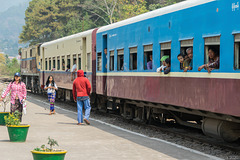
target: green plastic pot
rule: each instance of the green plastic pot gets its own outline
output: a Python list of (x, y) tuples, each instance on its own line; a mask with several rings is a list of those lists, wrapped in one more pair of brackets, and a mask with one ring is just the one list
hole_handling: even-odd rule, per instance
[(44, 152), (32, 150), (31, 153), (32, 151), (33, 159), (36, 160), (64, 160), (65, 156), (65, 154), (68, 152), (65, 150), (53, 152)]
[(19, 126), (13, 125), (9, 125), (7, 126), (8, 130), (9, 136), (11, 142), (25, 142), (26, 140), (27, 135), (29, 127), (31, 126), (29, 125), (17, 125)]
[(4, 116), (9, 115), (9, 112), (0, 112), (0, 125), (5, 125), (5, 123)]

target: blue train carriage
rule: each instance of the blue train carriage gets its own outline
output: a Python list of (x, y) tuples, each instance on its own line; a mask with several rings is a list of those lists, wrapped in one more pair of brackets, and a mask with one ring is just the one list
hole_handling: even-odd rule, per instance
[[(240, 54), (240, 22), (237, 20), (240, 16), (239, 1), (233, 0), (188, 0), (183, 2), (179, 3), (156, 10), (119, 22), (99, 28), (97, 32), (97, 58), (96, 65), (97, 71), (96, 76), (97, 81), (96, 92), (100, 101), (106, 103), (108, 109), (119, 109), (120, 113), (127, 117), (143, 120), (149, 122), (154, 119), (159, 121), (164, 122), (169, 118), (174, 118), (176, 122), (184, 125), (202, 129), (205, 134), (216, 137), (220, 137), (227, 141), (234, 141), (239, 138), (240, 110), (239, 106), (240, 102)], [(185, 54), (188, 48), (193, 48), (192, 70), (183, 71), (177, 58), (178, 54)], [(210, 48), (214, 48), (215, 55), (219, 54), (219, 67), (217, 67), (209, 73), (205, 70), (198, 71), (199, 67), (204, 64), (208, 64), (209, 60)], [(160, 59), (165, 56), (169, 57), (171, 68), (170, 73), (166, 74), (162, 72), (158, 73), (156, 71), (161, 64)], [(151, 61), (151, 69), (147, 64)], [(106, 54), (103, 53), (105, 48)]]
[(34, 93), (39, 93), (41, 89), (40, 88), (39, 76), (40, 72), (40, 48), (41, 44), (35, 44), (37, 45), (33, 45), (26, 48), (22, 48), (21, 53), (21, 66), (20, 64), (21, 72), (21, 76), (23, 81), (25, 82), (27, 89), (31, 90)]
[(72, 93), (72, 85), (74, 80), (77, 76), (77, 72), (72, 72), (73, 65), (76, 64), (77, 66), (76, 70), (83, 69), (86, 77), (90, 80), (91, 84), (95, 77), (93, 76), (92, 71), (95, 67), (95, 62), (93, 67), (92, 59), (96, 53), (93, 49), (93, 42), (92, 38), (96, 33), (96, 29), (92, 29), (87, 31), (86, 31), (62, 38), (48, 42), (42, 44), (41, 49), (41, 57), (40, 61), (41, 65), (41, 69), (40, 80), (41, 87), (43, 89), (49, 75), (53, 76), (55, 81), (58, 86), (58, 91), (57, 98), (65, 100), (73, 100)]

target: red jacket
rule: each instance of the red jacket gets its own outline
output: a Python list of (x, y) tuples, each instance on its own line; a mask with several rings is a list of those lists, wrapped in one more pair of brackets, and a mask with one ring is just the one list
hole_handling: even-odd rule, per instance
[(78, 70), (77, 73), (77, 77), (74, 81), (73, 84), (73, 88), (72, 92), (74, 100), (76, 100), (76, 96), (77, 97), (89, 96), (90, 94), (91, 89), (91, 85), (89, 81), (85, 76), (84, 78), (84, 74), (83, 70)]

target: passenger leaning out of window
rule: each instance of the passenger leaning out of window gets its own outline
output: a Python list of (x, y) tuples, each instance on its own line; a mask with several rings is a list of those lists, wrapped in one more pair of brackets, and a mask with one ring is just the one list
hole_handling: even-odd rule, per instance
[(188, 59), (189, 58), (185, 59), (185, 55), (184, 57), (182, 53), (181, 53), (179, 54), (178, 54), (177, 58), (180, 63), (182, 64), (181, 67), (182, 70), (186, 68), (188, 68), (189, 62), (188, 63)]
[(165, 60), (170, 57), (167, 55), (164, 56), (163, 55), (160, 61), (162, 62), (162, 64), (158, 69), (157, 67), (157, 72), (160, 72), (164, 70), (165, 67), (166, 69), (166, 65)]
[(71, 70), (71, 80), (72, 82), (75, 78), (75, 73), (77, 69), (76, 60), (77, 59), (74, 59), (74, 63)]
[(193, 52), (193, 48), (187, 48), (186, 53), (187, 53), (187, 57), (185, 57), (186, 62), (187, 64), (184, 69), (184, 72), (187, 72), (187, 70), (192, 70), (192, 66)]
[(170, 60), (168, 57), (165, 61), (166, 67), (164, 69), (164, 74), (168, 74), (169, 73), (171, 69)]
[(210, 73), (213, 69), (219, 69), (219, 56), (216, 50), (214, 49), (216, 48), (213, 48), (209, 47), (208, 51), (209, 61), (208, 63), (203, 65), (198, 68), (198, 71), (200, 71), (204, 68), (205, 69)]

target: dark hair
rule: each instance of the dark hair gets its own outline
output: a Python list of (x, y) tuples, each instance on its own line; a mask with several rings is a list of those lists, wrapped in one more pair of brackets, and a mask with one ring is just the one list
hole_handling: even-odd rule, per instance
[(67, 68), (70, 69), (70, 64), (69, 65), (68, 63)]
[(54, 79), (52, 75), (49, 75), (46, 83), (47, 88), (50, 82), (49, 81), (50, 77), (52, 77), (52, 83), (51, 83), (53, 87), (55, 84)]
[(209, 46), (208, 51), (211, 50), (214, 52), (214, 56), (219, 56), (219, 55), (215, 47), (210, 47)]
[[(11, 83), (15, 82), (15, 75), (13, 79), (11, 82)], [(21, 79), (19, 79), (19, 83), (21, 84)]]
[(177, 58), (181, 56), (184, 58), (183, 54), (181, 53), (177, 55)]
[(170, 64), (170, 59), (168, 57), (165, 61), (166, 64)]

